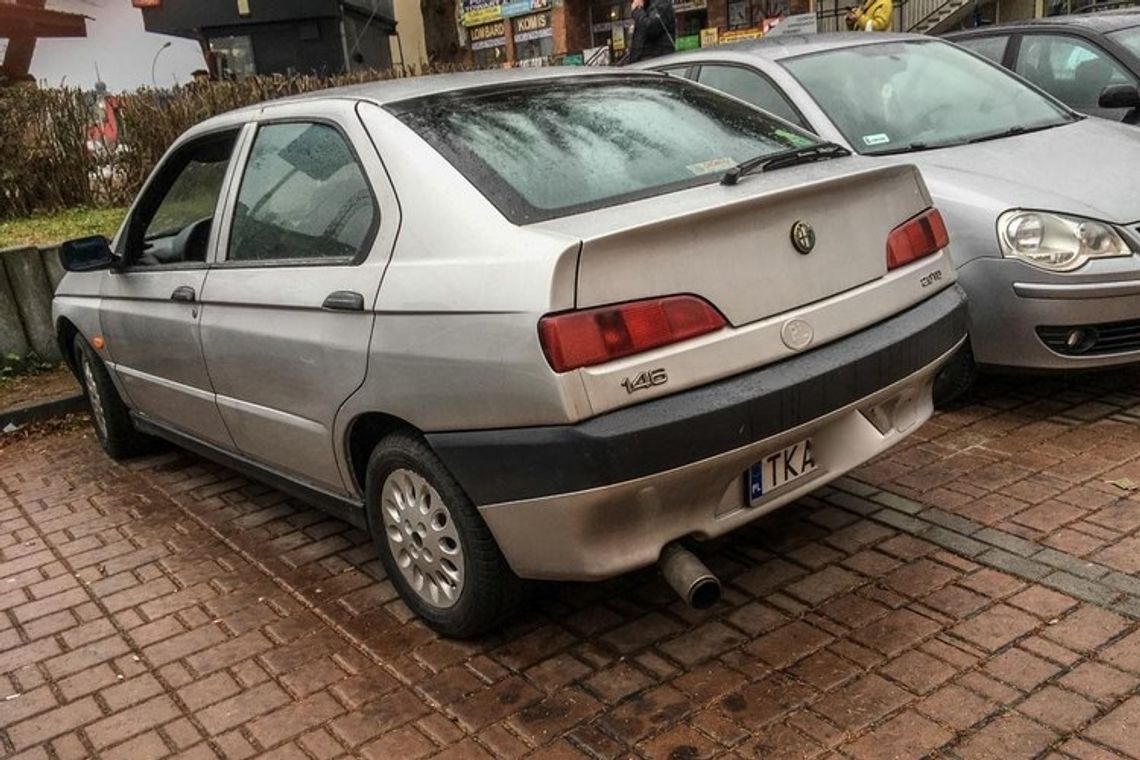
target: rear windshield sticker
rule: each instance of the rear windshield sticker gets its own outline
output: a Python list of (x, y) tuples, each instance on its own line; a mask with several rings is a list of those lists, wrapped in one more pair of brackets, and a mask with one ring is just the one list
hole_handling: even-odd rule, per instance
[(738, 163), (729, 158), (717, 158), (702, 162), (691, 164), (686, 167), (692, 174), (698, 176), (720, 171), (725, 171), (730, 168), (734, 167)]
[(862, 137), (862, 139), (865, 145), (870, 146), (885, 144), (890, 142), (890, 139), (888, 135), (883, 133), (875, 133), (877, 134), (866, 135)]

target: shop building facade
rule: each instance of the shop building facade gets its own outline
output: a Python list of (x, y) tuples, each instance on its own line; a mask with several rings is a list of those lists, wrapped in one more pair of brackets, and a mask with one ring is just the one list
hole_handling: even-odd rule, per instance
[[(626, 54), (633, 30), (630, 0), (513, 0), (506, 2), (491, 0), (461, 0), (460, 17), (472, 63), (479, 66), (535, 65), (555, 60), (571, 63), (604, 63), (618, 61)], [(784, 16), (815, 12), (814, 0), (674, 0), (677, 48), (683, 50), (732, 39), (760, 36), (774, 20)]]

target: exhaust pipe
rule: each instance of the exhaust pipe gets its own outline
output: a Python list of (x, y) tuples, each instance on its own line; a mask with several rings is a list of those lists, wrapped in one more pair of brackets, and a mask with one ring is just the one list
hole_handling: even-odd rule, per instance
[(719, 579), (693, 554), (675, 542), (666, 545), (662, 550), (658, 563), (665, 579), (673, 589), (690, 607), (700, 610), (707, 609), (714, 605), (720, 598), (721, 586)]

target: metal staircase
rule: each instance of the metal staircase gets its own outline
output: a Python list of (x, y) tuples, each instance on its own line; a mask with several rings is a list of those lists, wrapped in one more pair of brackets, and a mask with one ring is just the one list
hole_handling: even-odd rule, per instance
[[(892, 22), (894, 31), (936, 34), (951, 29), (970, 13), (974, 6), (974, 0), (895, 0)], [(841, 4), (840, 0), (822, 1), (817, 10), (818, 31), (843, 31), (845, 28), (843, 20), (846, 13), (847, 6), (852, 4), (851, 0), (846, 0)]]

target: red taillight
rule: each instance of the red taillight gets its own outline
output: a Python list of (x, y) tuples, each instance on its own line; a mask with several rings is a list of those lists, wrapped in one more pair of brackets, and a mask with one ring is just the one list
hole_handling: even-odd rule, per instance
[(888, 270), (892, 270), (934, 253), (948, 246), (949, 236), (939, 210), (931, 208), (897, 227), (890, 233), (887, 243), (887, 256)]
[(722, 315), (707, 302), (695, 296), (681, 295), (626, 303), (553, 315), (542, 318), (539, 323), (539, 334), (543, 349), (552, 368), (558, 372), (594, 365), (708, 333), (724, 327), (726, 322)]

